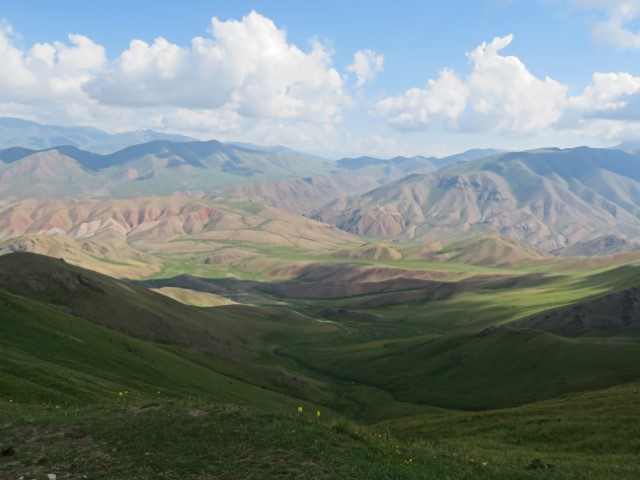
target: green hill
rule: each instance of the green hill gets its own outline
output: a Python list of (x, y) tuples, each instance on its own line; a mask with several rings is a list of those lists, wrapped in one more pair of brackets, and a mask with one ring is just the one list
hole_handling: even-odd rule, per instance
[(640, 344), (635, 341), (591, 339), (574, 340), (541, 332), (500, 327), (486, 330), (476, 335), (418, 339), (389, 342), (375, 342), (337, 347), (316, 348), (310, 351), (288, 350), (300, 360), (332, 376), (384, 389), (398, 400), (460, 410), (484, 410), (521, 405), (574, 392), (599, 389), (640, 379)]
[[(637, 416), (640, 345), (633, 335), (569, 338), (538, 331), (501, 327), (426, 335), (417, 333), (422, 319), (391, 332), (392, 318), (384, 308), (375, 310), (380, 316), (354, 314), (346, 320), (322, 321), (294, 312), (300, 307), (326, 308), (322, 299), (283, 300), (280, 308), (242, 305), (199, 308), (185, 305), (146, 289), (67, 264), (60, 260), (24, 252), (0, 257), (0, 452), (0, 477), (44, 478), (53, 472), (60, 478), (217, 478), (530, 479), (635, 479), (640, 471)], [(595, 271), (577, 271), (549, 278), (548, 292), (541, 290), (545, 277), (474, 279), (479, 288), (468, 292), (469, 298), (486, 297), (472, 308), (480, 314), (490, 297), (498, 310), (506, 293), (525, 300), (516, 309), (568, 301), (570, 292), (579, 300), (592, 292), (623, 291), (637, 282), (637, 269), (605, 266)], [(470, 412), (437, 409), (433, 405), (455, 409), (491, 409), (522, 404), (513, 409)], [(370, 421), (368, 426), (354, 424), (335, 412)], [(365, 341), (380, 334), (384, 340)], [(458, 309), (473, 305), (468, 299)], [(314, 273), (326, 278), (327, 270)]]
[[(311, 380), (291, 370), (271, 353), (281, 345), (301, 336), (331, 334), (337, 327), (283, 309), (233, 305), (210, 308), (191, 307), (152, 291), (70, 265), (60, 260), (28, 253), (16, 253), (0, 257), (0, 290), (7, 299), (2, 310), (2, 328), (14, 328), (13, 334), (1, 335), (7, 352), (20, 348), (33, 356), (47, 355), (52, 364), (64, 361), (67, 349), (81, 368), (78, 373), (83, 379), (87, 373), (83, 356), (103, 352), (96, 358), (110, 358), (119, 365), (123, 351), (137, 352), (143, 349), (150, 355), (165, 355), (156, 362), (167, 364), (166, 354), (183, 359), (175, 364), (199, 372), (202, 368), (212, 370), (207, 375), (215, 377), (233, 377), (263, 387), (290, 393), (306, 398), (319, 395)], [(145, 360), (145, 355), (140, 354), (138, 378), (146, 379), (145, 368), (157, 360)], [(176, 378), (203, 378), (202, 383), (207, 383), (203, 374), (184, 375), (176, 373)], [(95, 346), (92, 340), (77, 339), (77, 329), (101, 344)], [(58, 343), (48, 344), (51, 329), (60, 338)], [(110, 344), (121, 345), (111, 355), (105, 350)], [(121, 338), (136, 344), (130, 347), (122, 344)], [(15, 359), (10, 362), (15, 369), (21, 362)], [(218, 391), (210, 381), (210, 392)], [(113, 376), (130, 376), (117, 371)], [(54, 322), (56, 326), (44, 323), (42, 319)], [(21, 341), (33, 341), (28, 345), (21, 345)], [(73, 377), (72, 372), (66, 372), (63, 376)], [(151, 379), (156, 374), (150, 369)]]

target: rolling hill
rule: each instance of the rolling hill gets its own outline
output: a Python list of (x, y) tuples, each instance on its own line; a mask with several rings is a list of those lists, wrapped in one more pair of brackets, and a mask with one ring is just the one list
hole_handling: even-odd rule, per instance
[[(69, 328), (88, 332), (92, 335), (101, 335), (99, 331), (119, 333), (104, 335), (105, 347), (125, 336), (139, 345), (144, 341), (153, 352), (163, 345), (174, 355), (211, 370), (213, 376), (219, 375), (237, 377), (242, 382), (291, 393), (303, 397), (319, 395), (310, 388), (312, 382), (280, 365), (271, 352), (282, 342), (304, 335), (320, 335), (335, 332), (337, 327), (279, 308), (230, 304), (209, 308), (192, 307), (147, 289), (68, 264), (64, 261), (30, 253), (21, 253), (0, 256), (0, 294), (5, 300), (0, 309), (0, 328), (19, 330), (28, 327), (16, 323), (21, 318), (30, 324), (38, 325), (38, 309), (52, 325), (40, 322), (38, 329), (60, 329), (56, 336), (67, 337), (64, 343), (77, 342)], [(38, 356), (37, 346), (47, 342), (47, 336), (37, 335), (24, 339), (36, 343), (28, 348), (29, 354)], [(54, 349), (43, 348), (41, 354), (53, 356), (49, 361), (55, 362), (55, 356), (64, 354), (64, 348), (59, 346)], [(138, 379), (143, 382), (145, 364), (152, 361), (141, 354), (143, 361), (131, 368), (140, 368)], [(13, 350), (23, 342), (5, 335), (2, 340)], [(82, 339), (75, 349), (80, 357), (85, 352)], [(255, 362), (255, 358), (263, 358), (262, 362)]]
[[(640, 288), (636, 286), (595, 297), (567, 306), (546, 311), (530, 317), (519, 320), (509, 325), (521, 328), (529, 328), (554, 333), (560, 335), (575, 337), (582, 335), (618, 336), (623, 337), (637, 335), (640, 331)], [(616, 271), (620, 273), (634, 267), (619, 267)], [(610, 273), (615, 276), (616, 269)]]
[(408, 259), (418, 259), (434, 261), (447, 261), (472, 265), (483, 265), (504, 267), (549, 259), (551, 256), (523, 243), (508, 239), (495, 231), (475, 235), (469, 238), (444, 244), (440, 242), (417, 246), (408, 248), (405, 254)]
[[(587, 270), (546, 277), (491, 267), (456, 264), (467, 277), (456, 281), (420, 264), (378, 265), (364, 245), (362, 258), (348, 258), (342, 265), (284, 266), (269, 292), (278, 299), (278, 307), (231, 304), (209, 308), (190, 307), (132, 283), (125, 283), (54, 259), (22, 252), (0, 256), (0, 413), (10, 433), (0, 440), (3, 449), (14, 448), (9, 471), (41, 475), (52, 472), (72, 477), (90, 472), (94, 478), (111, 478), (134, 473), (140, 478), (155, 478), (161, 472), (187, 477), (210, 472), (221, 478), (234, 478), (248, 461), (254, 474), (315, 477), (341, 475), (371, 478), (532, 478), (529, 466), (543, 464), (555, 478), (599, 478), (612, 472), (617, 478), (632, 479), (637, 471), (636, 416), (639, 346), (633, 334), (598, 336), (591, 332), (576, 338), (536, 330), (497, 325), (514, 309), (522, 315), (530, 301), (538, 306), (567, 304), (573, 291), (582, 297), (600, 289), (622, 291), (638, 283), (638, 267), (613, 268), (605, 264), (593, 272)], [(341, 308), (394, 292), (394, 287), (423, 294), (423, 299), (384, 308)], [(452, 262), (466, 250), (475, 258), (486, 238), (454, 244)], [(332, 410), (384, 424), (360, 427), (337, 417)], [(490, 328), (461, 327), (478, 315)], [(515, 245), (493, 234), (488, 245)], [(324, 311), (325, 321), (295, 311)], [(161, 446), (171, 446), (172, 455), (154, 455)], [(429, 296), (428, 292), (447, 285), (454, 290)], [(368, 286), (382, 288), (349, 292), (349, 286)], [(396, 251), (411, 252), (411, 246), (391, 244)], [(47, 451), (47, 462), (35, 461), (43, 448)], [(335, 296), (324, 288), (332, 284), (340, 287)], [(436, 321), (450, 326), (436, 333)], [(476, 411), (517, 406), (506, 410)], [(83, 444), (79, 453), (72, 444)], [(321, 461), (330, 452), (332, 461)], [(429, 311), (433, 318), (419, 317)]]
[(4, 255), (17, 252), (29, 252), (56, 258), (63, 258), (67, 262), (118, 278), (136, 278), (153, 274), (159, 272), (161, 268), (161, 260), (151, 255), (147, 254), (128, 246), (112, 245), (93, 240), (76, 240), (63, 234), (52, 235), (32, 234), (25, 234), (0, 241), (0, 255)]

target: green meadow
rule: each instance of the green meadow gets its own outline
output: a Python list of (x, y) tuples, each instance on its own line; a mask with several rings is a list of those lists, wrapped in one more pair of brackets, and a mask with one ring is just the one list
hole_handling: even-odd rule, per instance
[[(640, 473), (640, 368), (640, 329), (637, 325), (568, 336), (513, 326), (509, 322), (639, 286), (638, 260), (613, 258), (597, 264), (555, 259), (511, 267), (474, 266), (451, 262), (392, 261), (329, 259), (322, 251), (306, 257), (294, 248), (262, 249), (257, 264), (246, 258), (223, 266), (206, 265), (195, 256), (163, 254), (165, 268), (159, 275), (137, 282), (124, 282), (45, 257), (22, 253), (0, 257), (0, 451), (0, 478), (44, 478), (52, 472), (60, 478), (170, 478), (223, 479), (246, 478), (513, 479), (636, 479)], [(182, 304), (146, 288), (172, 286), (212, 292), (241, 304), (205, 308)], [(337, 277), (350, 277), (354, 294), (341, 295)], [(252, 274), (250, 265), (262, 266)]]

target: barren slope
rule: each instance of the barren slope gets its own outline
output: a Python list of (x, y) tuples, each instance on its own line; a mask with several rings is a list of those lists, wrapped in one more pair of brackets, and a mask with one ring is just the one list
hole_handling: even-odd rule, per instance
[(428, 241), (450, 240), (470, 236), (475, 233), (494, 230), (511, 239), (523, 241), (545, 250), (553, 250), (615, 232), (633, 239), (640, 238), (640, 158), (621, 151), (583, 148), (561, 150), (555, 149), (503, 154), (451, 166), (433, 174), (413, 175), (360, 196), (339, 199), (314, 214), (313, 218), (335, 225), (342, 229), (366, 237), (418, 239)]
[(110, 200), (56, 200), (41, 202), (31, 200), (0, 205), (0, 238), (15, 237), (26, 233), (51, 235), (61, 233), (77, 240), (93, 240), (116, 246), (131, 245), (146, 251), (166, 251), (172, 247), (172, 242), (191, 241), (197, 251), (205, 251), (213, 249), (207, 242), (241, 242), (250, 244), (291, 246), (310, 249), (355, 244), (359, 239), (332, 226), (275, 209), (248, 202), (228, 203), (214, 203), (208, 200), (185, 196), (160, 197)]

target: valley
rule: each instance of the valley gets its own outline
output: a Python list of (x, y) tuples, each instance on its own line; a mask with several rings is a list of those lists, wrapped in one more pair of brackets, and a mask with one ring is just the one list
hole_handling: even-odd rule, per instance
[(521, 152), (475, 150), (448, 157), (347, 158), (332, 162), (287, 149), (202, 141), (157, 139), (107, 154), (57, 146), (42, 150), (11, 147), (0, 152), (0, 416), (5, 432), (0, 447), (16, 451), (0, 463), (0, 474), (40, 476), (54, 472), (61, 478), (300, 478), (594, 478), (637, 479), (640, 424), (635, 412), (640, 402), (640, 221), (637, 209), (640, 178), (637, 155), (613, 149), (549, 149)]

